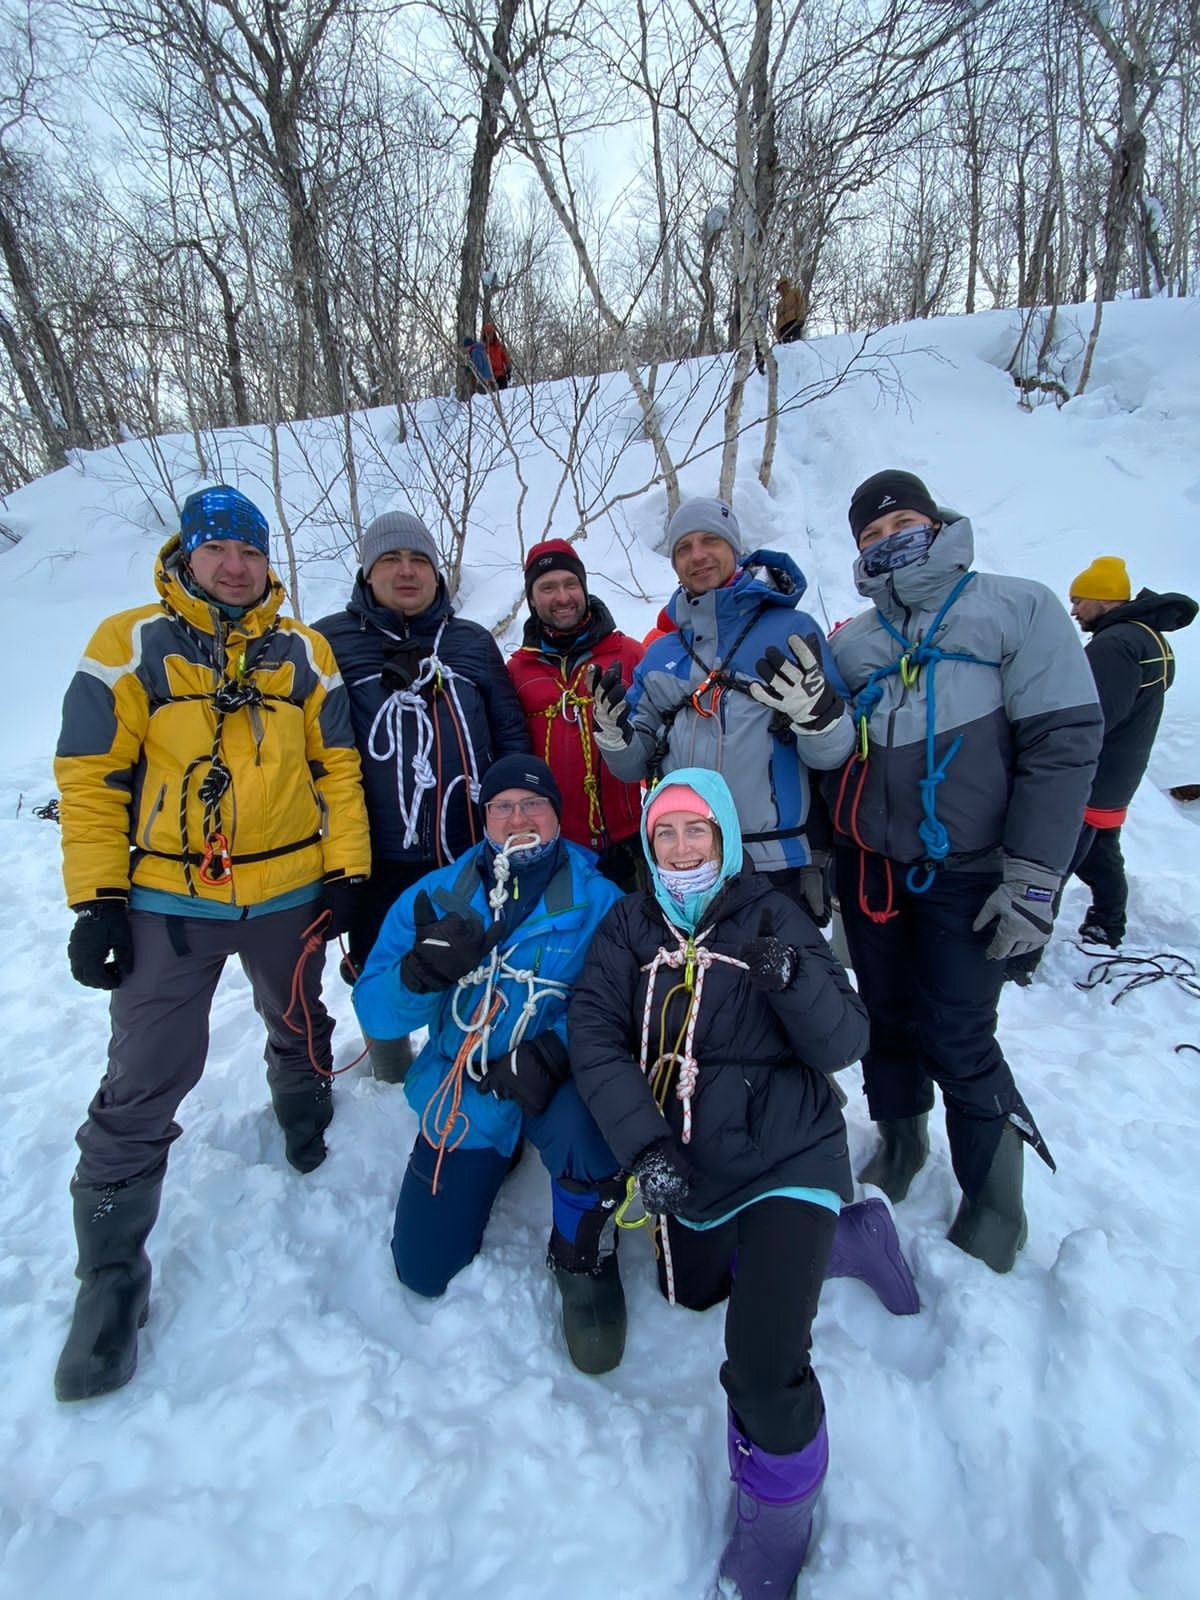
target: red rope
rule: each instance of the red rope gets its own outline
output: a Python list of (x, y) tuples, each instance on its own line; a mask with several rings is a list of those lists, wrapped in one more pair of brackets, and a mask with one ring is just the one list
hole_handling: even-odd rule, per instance
[[(340, 1069), (323, 1066), (315, 1059), (313, 1020), (304, 981), (305, 969), (310, 958), (325, 947), (326, 939), (323, 931), (332, 920), (332, 912), (327, 908), (322, 910), (303, 932), (301, 951), (293, 970), (288, 1006), (282, 1018), (285, 1025), (294, 1033), (304, 1035), (309, 1063), (318, 1074), (331, 1079), (359, 1064), (368, 1053), (366, 1048), (350, 1062)], [(293, 1014), (298, 1004), (303, 1014), (303, 1023), (293, 1021)]]
[[(860, 910), (871, 922), (884, 924), (899, 914), (894, 905), (894, 886), (891, 862), (887, 857), (882, 857), (886, 886), (885, 904), (882, 909), (871, 908), (867, 898), (866, 875), (868, 854), (874, 854), (862, 839), (858, 825), (858, 814), (867, 774), (868, 760), (853, 756), (845, 764), (839, 785), (834, 815), (837, 829), (844, 834), (848, 833), (859, 849), (858, 900)], [(852, 767), (857, 764), (859, 771), (849, 809), (849, 829), (843, 826), (842, 819), (847, 781)]]

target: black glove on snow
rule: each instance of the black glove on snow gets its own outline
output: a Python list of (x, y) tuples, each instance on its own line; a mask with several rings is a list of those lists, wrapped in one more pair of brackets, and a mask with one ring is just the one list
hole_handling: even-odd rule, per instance
[(692, 1185), (693, 1169), (684, 1152), (673, 1137), (667, 1136), (650, 1145), (633, 1161), (633, 1171), (637, 1179), (642, 1199), (647, 1211), (655, 1215), (675, 1215), (685, 1206)]
[(75, 906), (77, 919), (69, 937), (68, 954), (72, 976), (82, 985), (103, 990), (115, 990), (134, 969), (133, 943), (126, 902), (122, 900), (97, 900)]
[(455, 912), (439, 918), (427, 893), (422, 889), (414, 902), (414, 946), (400, 963), (400, 977), (411, 993), (423, 995), (448, 989), (480, 965), (502, 936), (502, 926), (499, 922), (486, 929), (477, 915), (465, 916)]
[(590, 691), (593, 701), (593, 736), (600, 750), (621, 750), (631, 743), (630, 714), (619, 663), (615, 663), (602, 673), (596, 668), (592, 669)]
[(786, 945), (771, 932), (770, 913), (764, 910), (762, 914), (757, 937), (746, 944), (741, 950), (741, 959), (746, 963), (748, 979), (753, 987), (762, 991), (779, 992), (789, 987), (795, 975), (799, 962), (798, 952), (794, 947)]
[(363, 875), (349, 877), (342, 876), (325, 879), (323, 887), (322, 909), (330, 913), (330, 921), (326, 928), (324, 938), (328, 941), (348, 932), (354, 920), (360, 893), (367, 880)]
[(565, 1046), (557, 1033), (549, 1032), (518, 1045), (513, 1051), (489, 1063), (477, 1086), (481, 1092), (491, 1092), (499, 1099), (517, 1103), (525, 1114), (536, 1116), (545, 1111), (557, 1090), (569, 1075), (569, 1057)]

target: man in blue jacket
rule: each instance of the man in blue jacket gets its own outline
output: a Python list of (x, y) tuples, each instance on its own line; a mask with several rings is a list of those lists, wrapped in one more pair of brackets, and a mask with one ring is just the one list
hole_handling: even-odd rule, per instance
[[(456, 859), (480, 840), (477, 802), (481, 778), (496, 758), (530, 749), (525, 719), (499, 649), (487, 628), (454, 614), (435, 543), (424, 523), (409, 512), (390, 511), (374, 519), (362, 535), (362, 565), (346, 608), (314, 624), (333, 649), (348, 694), (355, 739), (361, 759), (372, 847), (372, 875), (351, 908), (348, 938), (352, 969), (360, 973), (388, 910), (400, 893), (437, 866)], [(380, 1079), (401, 1081), (412, 1056), (408, 1038), (370, 1040), (372, 1067)]]
[(625, 1342), (625, 1304), (616, 1262), (615, 1209), (624, 1192), (615, 1160), (570, 1080), (565, 1010), (594, 930), (621, 892), (598, 873), (593, 853), (560, 838), (561, 795), (548, 765), (533, 756), (508, 756), (489, 768), (480, 787), (486, 838), (461, 861), (433, 872), (407, 891), (389, 912), (353, 996), (364, 1031), (386, 1039), (426, 1026), (429, 1038), (407, 1075), (404, 1092), (422, 1120), (396, 1205), (392, 1251), (399, 1279), (418, 1294), (437, 1297), (479, 1251), (490, 1212), (522, 1136), (534, 1143), (551, 1177), (553, 1224), (548, 1255), (562, 1295), (564, 1333), (572, 1359), (581, 1370), (598, 1374), (618, 1365)]
[[(688, 765), (721, 772), (737, 807), (746, 853), (758, 869), (822, 921), (827, 920), (822, 863), (828, 843), (823, 812), (814, 812), (810, 772), (837, 768), (850, 752), (854, 731), (840, 692), (842, 684), (816, 621), (799, 607), (807, 581), (789, 556), (766, 551), (743, 552), (739, 523), (731, 508), (717, 498), (684, 501), (669, 523), (666, 542), (681, 585), (667, 606), (677, 629), (650, 643), (627, 692), (618, 669), (609, 669), (594, 690), (595, 741), (614, 776), (626, 782), (657, 778)], [(781, 667), (791, 681), (786, 691), (766, 688)], [(810, 694), (807, 683), (815, 677), (820, 687)]]

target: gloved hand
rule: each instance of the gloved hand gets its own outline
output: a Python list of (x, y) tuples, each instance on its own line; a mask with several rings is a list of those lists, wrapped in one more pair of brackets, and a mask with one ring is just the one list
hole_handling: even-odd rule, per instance
[(364, 874), (348, 877), (344, 875), (327, 877), (323, 884), (322, 909), (330, 913), (331, 920), (326, 927), (324, 937), (328, 942), (348, 932), (354, 920), (360, 893), (367, 880)]
[(124, 900), (109, 899), (86, 902), (75, 906), (76, 922), (68, 941), (68, 956), (72, 976), (80, 985), (103, 990), (114, 990), (134, 969), (133, 941), (128, 916), (128, 906)]
[(603, 750), (621, 750), (631, 742), (630, 714), (626, 698), (626, 687), (622, 680), (620, 664), (615, 663), (602, 673), (597, 666), (592, 669), (589, 691), (593, 701), (593, 736), (598, 747)]
[(806, 905), (819, 928), (824, 928), (831, 922), (832, 912), (827, 858), (823, 853), (815, 856), (811, 863), (800, 868), (799, 886)]
[(987, 959), (1004, 961), (1040, 948), (1050, 938), (1056, 910), (1055, 901), (1061, 886), (1061, 876), (1037, 864), (1010, 856), (1004, 863), (1002, 883), (987, 898), (973, 924), (973, 931), (980, 932), (995, 920), (996, 928), (986, 952)]
[(633, 1171), (637, 1179), (642, 1199), (647, 1211), (655, 1215), (676, 1215), (685, 1204), (692, 1185), (693, 1169), (684, 1152), (673, 1137), (667, 1136), (649, 1145), (633, 1162)]
[(749, 683), (749, 693), (766, 708), (783, 713), (797, 734), (822, 732), (839, 719), (844, 709), (843, 701), (827, 681), (821, 662), (820, 641), (815, 633), (805, 638), (794, 633), (788, 637), (789, 658), (776, 646), (768, 646), (764, 656), (755, 664), (759, 680)]
[(427, 893), (422, 889), (414, 902), (414, 946), (400, 963), (401, 980), (412, 993), (423, 995), (448, 989), (462, 977), (476, 969), (502, 937), (502, 925), (498, 922), (487, 928), (476, 915), (467, 917), (455, 912), (439, 918)]
[(780, 992), (788, 988), (796, 973), (799, 963), (799, 956), (796, 949), (783, 943), (771, 930), (770, 912), (763, 910), (757, 936), (744, 945), (740, 953), (741, 959), (746, 963), (748, 979), (754, 988), (767, 992)]
[(569, 1059), (566, 1047), (557, 1033), (551, 1031), (521, 1043), (511, 1052), (488, 1063), (486, 1071), (476, 1085), (481, 1092), (491, 1092), (499, 1099), (517, 1103), (525, 1114), (535, 1116), (545, 1111), (557, 1090), (569, 1075)]

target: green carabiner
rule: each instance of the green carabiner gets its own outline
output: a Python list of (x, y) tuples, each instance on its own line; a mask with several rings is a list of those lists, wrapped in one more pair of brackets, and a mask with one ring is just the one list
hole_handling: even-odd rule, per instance
[(864, 713), (858, 716), (858, 756), (861, 761), (867, 761), (869, 754), (868, 716)]

